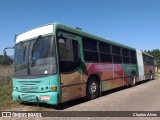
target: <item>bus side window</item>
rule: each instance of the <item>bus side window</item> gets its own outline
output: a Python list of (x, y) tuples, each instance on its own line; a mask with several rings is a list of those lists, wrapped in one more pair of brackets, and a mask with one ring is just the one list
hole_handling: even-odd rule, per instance
[(113, 59), (113, 63), (120, 63), (121, 65), (122, 61), (121, 48), (117, 46), (113, 45), (112, 48), (112, 53)]
[(78, 42), (74, 40), (62, 39), (61, 38), (58, 40), (59, 48), (59, 53), (60, 61), (59, 59), (60, 63), (59, 61), (60, 65), (60, 72), (64, 73), (73, 71), (79, 67), (79, 53)]
[(97, 45), (98, 45), (96, 40), (89, 38), (85, 37), (84, 36), (82, 40), (83, 46), (83, 48), (84, 60), (88, 62), (99, 62), (99, 59)]

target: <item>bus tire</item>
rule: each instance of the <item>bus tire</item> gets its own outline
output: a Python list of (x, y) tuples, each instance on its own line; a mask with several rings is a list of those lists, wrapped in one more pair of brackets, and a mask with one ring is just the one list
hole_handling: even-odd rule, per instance
[(88, 96), (86, 96), (88, 100), (91, 100), (97, 98), (99, 96), (100, 90), (99, 82), (97, 78), (93, 76), (91, 76), (88, 81), (87, 84), (86, 91), (86, 95)]
[(136, 76), (134, 72), (132, 73), (131, 74), (131, 87), (134, 87), (136, 84)]

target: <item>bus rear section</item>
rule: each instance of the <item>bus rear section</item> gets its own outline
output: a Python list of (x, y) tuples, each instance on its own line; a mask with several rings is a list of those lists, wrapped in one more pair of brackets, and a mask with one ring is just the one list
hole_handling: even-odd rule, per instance
[(139, 50), (136, 50), (137, 57), (138, 69), (138, 80), (141, 81), (146, 80), (150, 80), (154, 79), (155, 70), (154, 67), (154, 60), (153, 56), (150, 55), (146, 53)]

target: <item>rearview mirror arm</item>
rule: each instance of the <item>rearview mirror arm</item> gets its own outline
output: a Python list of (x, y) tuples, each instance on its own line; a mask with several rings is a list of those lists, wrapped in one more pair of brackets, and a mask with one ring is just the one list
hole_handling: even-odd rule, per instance
[(8, 49), (14, 49), (14, 46), (10, 46), (12, 47), (8, 47), (4, 48), (3, 52), (4, 58), (4, 62), (6, 59), (6, 54), (7, 56), (6, 51)]

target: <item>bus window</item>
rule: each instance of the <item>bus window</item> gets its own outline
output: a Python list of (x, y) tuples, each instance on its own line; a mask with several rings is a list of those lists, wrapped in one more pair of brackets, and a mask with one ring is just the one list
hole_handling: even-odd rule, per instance
[(110, 46), (110, 45), (106, 43), (100, 42), (99, 44), (99, 48), (100, 52), (109, 53), (111, 53)]
[(84, 60), (87, 61), (94, 62), (98, 62), (99, 61), (98, 52), (86, 51), (84, 49)]
[(131, 51), (130, 49), (130, 57), (136, 57), (136, 52), (135, 51)]
[(114, 46), (113, 44), (112, 49), (112, 54), (121, 55), (121, 48), (117, 46)]
[(130, 61), (130, 58), (128, 57), (123, 57), (123, 63), (128, 63), (129, 65)]
[(73, 40), (63, 39), (60, 38), (58, 41), (59, 47), (59, 51), (60, 63), (59, 61), (60, 65), (60, 72), (70, 72), (75, 70), (79, 65), (79, 53), (78, 42)]
[(112, 62), (112, 58), (111, 54), (100, 53), (100, 58), (101, 62)]
[(127, 56), (128, 58), (129, 54), (129, 50), (124, 48), (122, 48), (122, 54), (123, 56)]
[(137, 62), (136, 58), (131, 58), (131, 63), (133, 64), (137, 64)]
[(116, 63), (122, 63), (122, 57), (117, 55), (113, 55), (113, 62)]
[(89, 38), (83, 38), (83, 46), (84, 60), (87, 61), (94, 62), (98, 62), (99, 60), (98, 52), (97, 47), (97, 41)]

